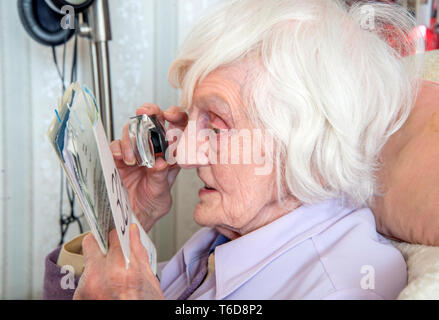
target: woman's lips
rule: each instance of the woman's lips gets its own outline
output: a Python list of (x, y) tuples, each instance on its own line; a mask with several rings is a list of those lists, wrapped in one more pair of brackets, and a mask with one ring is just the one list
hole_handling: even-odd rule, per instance
[(206, 187), (201, 188), (199, 191), (199, 196), (201, 197), (202, 195), (206, 195), (211, 193), (216, 192), (216, 190), (212, 188), (208, 187), (204, 186)]

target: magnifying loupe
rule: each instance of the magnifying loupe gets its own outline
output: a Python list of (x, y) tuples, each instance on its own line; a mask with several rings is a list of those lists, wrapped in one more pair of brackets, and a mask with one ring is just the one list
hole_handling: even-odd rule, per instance
[(151, 169), (155, 164), (155, 159), (158, 157), (162, 157), (167, 161), (166, 151), (168, 147), (168, 143), (166, 140), (166, 134), (164, 129), (159, 120), (154, 115), (150, 116), (144, 114), (139, 116), (131, 117), (130, 119), (128, 131), (131, 144), (133, 148), (136, 160), (139, 166), (145, 166)]

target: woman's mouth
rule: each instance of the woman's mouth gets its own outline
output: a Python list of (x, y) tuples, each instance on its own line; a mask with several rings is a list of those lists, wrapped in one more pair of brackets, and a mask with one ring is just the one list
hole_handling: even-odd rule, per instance
[(199, 196), (202, 196), (204, 194), (208, 194), (216, 191), (216, 189), (215, 189), (210, 186), (206, 184), (205, 185), (205, 186), (199, 190)]

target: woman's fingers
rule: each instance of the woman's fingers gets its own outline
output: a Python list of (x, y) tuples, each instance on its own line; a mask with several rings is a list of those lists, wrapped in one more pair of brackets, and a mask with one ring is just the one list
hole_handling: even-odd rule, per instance
[(125, 168), (128, 169), (134, 168), (132, 172), (138, 172), (137, 176), (145, 174), (147, 178), (148, 189), (155, 195), (159, 195), (161, 193), (166, 191), (168, 187), (167, 179), (168, 169), (167, 171), (168, 163), (164, 159), (160, 157), (156, 159), (155, 164), (153, 168), (141, 168), (137, 167), (134, 154), (128, 134), (128, 126), (126, 125), (123, 130), (123, 134), (122, 141), (118, 142), (117, 140), (112, 142), (110, 146), (114, 155), (116, 153), (115, 161), (118, 168), (122, 168), (123, 164), (132, 168)]
[(163, 113), (164, 117), (164, 119), (172, 124), (172, 127), (177, 128), (183, 129), (187, 126), (188, 120), (188, 116), (186, 112), (181, 108), (176, 106), (172, 106), (174, 107), (171, 107)]
[(108, 251), (108, 255), (114, 255), (121, 254), (122, 252), (121, 244), (120, 243), (116, 229), (112, 229), (109, 234), (108, 237), (108, 245), (109, 249)]
[(82, 251), (86, 262), (95, 259), (100, 255), (104, 256), (99, 246), (92, 233), (90, 233), (84, 237), (82, 243)]
[(143, 246), (140, 239), (140, 231), (137, 225), (133, 223), (133, 224), (130, 225), (129, 235), (130, 239), (130, 245), (131, 251), (138, 260), (138, 262), (144, 263), (149, 266), (149, 259), (148, 254), (146, 250)]
[[(147, 220), (154, 221), (169, 212), (172, 200), (170, 193), (170, 188), (174, 181), (180, 169), (178, 165), (170, 165), (164, 158), (160, 157), (155, 159), (155, 164), (153, 168), (141, 167), (138, 166), (129, 134), (129, 123), (123, 127), (122, 139), (113, 141), (110, 146), (116, 165), (121, 175), (123, 183), (128, 189), (131, 204), (137, 216), (142, 218), (144, 228), (148, 229), (149, 225)], [(175, 106), (168, 109), (165, 114), (156, 104), (145, 104), (136, 110), (136, 115), (146, 114), (147, 116), (155, 115), (160, 122), (168, 121), (169, 128), (174, 128), (182, 132), (179, 128), (184, 130), (188, 121), (188, 115), (180, 108)], [(168, 143), (171, 145), (177, 140), (180, 135), (176, 135), (177, 139), (174, 139)]]
[(148, 176), (151, 183), (151, 188), (153, 189), (155, 188), (160, 189), (156, 192), (152, 192), (155, 194), (160, 194), (160, 192), (164, 192), (168, 187), (167, 181), (168, 169), (168, 165), (166, 161), (162, 158), (160, 157), (155, 160), (155, 165), (153, 168), (147, 169), (149, 172)]
[(138, 116), (144, 114), (149, 115), (147, 116), (155, 115), (163, 124), (164, 119), (163, 112), (158, 106), (154, 104), (147, 103), (143, 105), (136, 110), (136, 116)]
[(175, 166), (170, 167), (168, 177), (168, 186), (171, 187), (172, 187), (173, 183), (174, 183), (177, 176), (181, 168), (181, 167), (177, 165), (173, 165)]
[(115, 160), (123, 160), (122, 154), (121, 141), (122, 140), (113, 140), (110, 145), (110, 149), (112, 153)]
[(129, 124), (126, 124), (123, 129), (122, 139), (121, 144), (121, 151), (123, 160), (127, 166), (132, 166), (136, 164), (136, 161), (133, 149), (131, 145), (131, 143), (128, 130)]

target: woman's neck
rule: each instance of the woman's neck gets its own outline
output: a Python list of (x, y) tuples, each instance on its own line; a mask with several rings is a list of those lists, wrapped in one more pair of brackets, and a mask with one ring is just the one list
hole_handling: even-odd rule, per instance
[(276, 200), (266, 205), (259, 211), (257, 215), (244, 226), (240, 228), (234, 228), (229, 226), (223, 225), (216, 226), (217, 231), (219, 232), (229, 239), (233, 240), (267, 225), (301, 206), (301, 203), (294, 197), (290, 196), (290, 197), (282, 199), (281, 203)]

